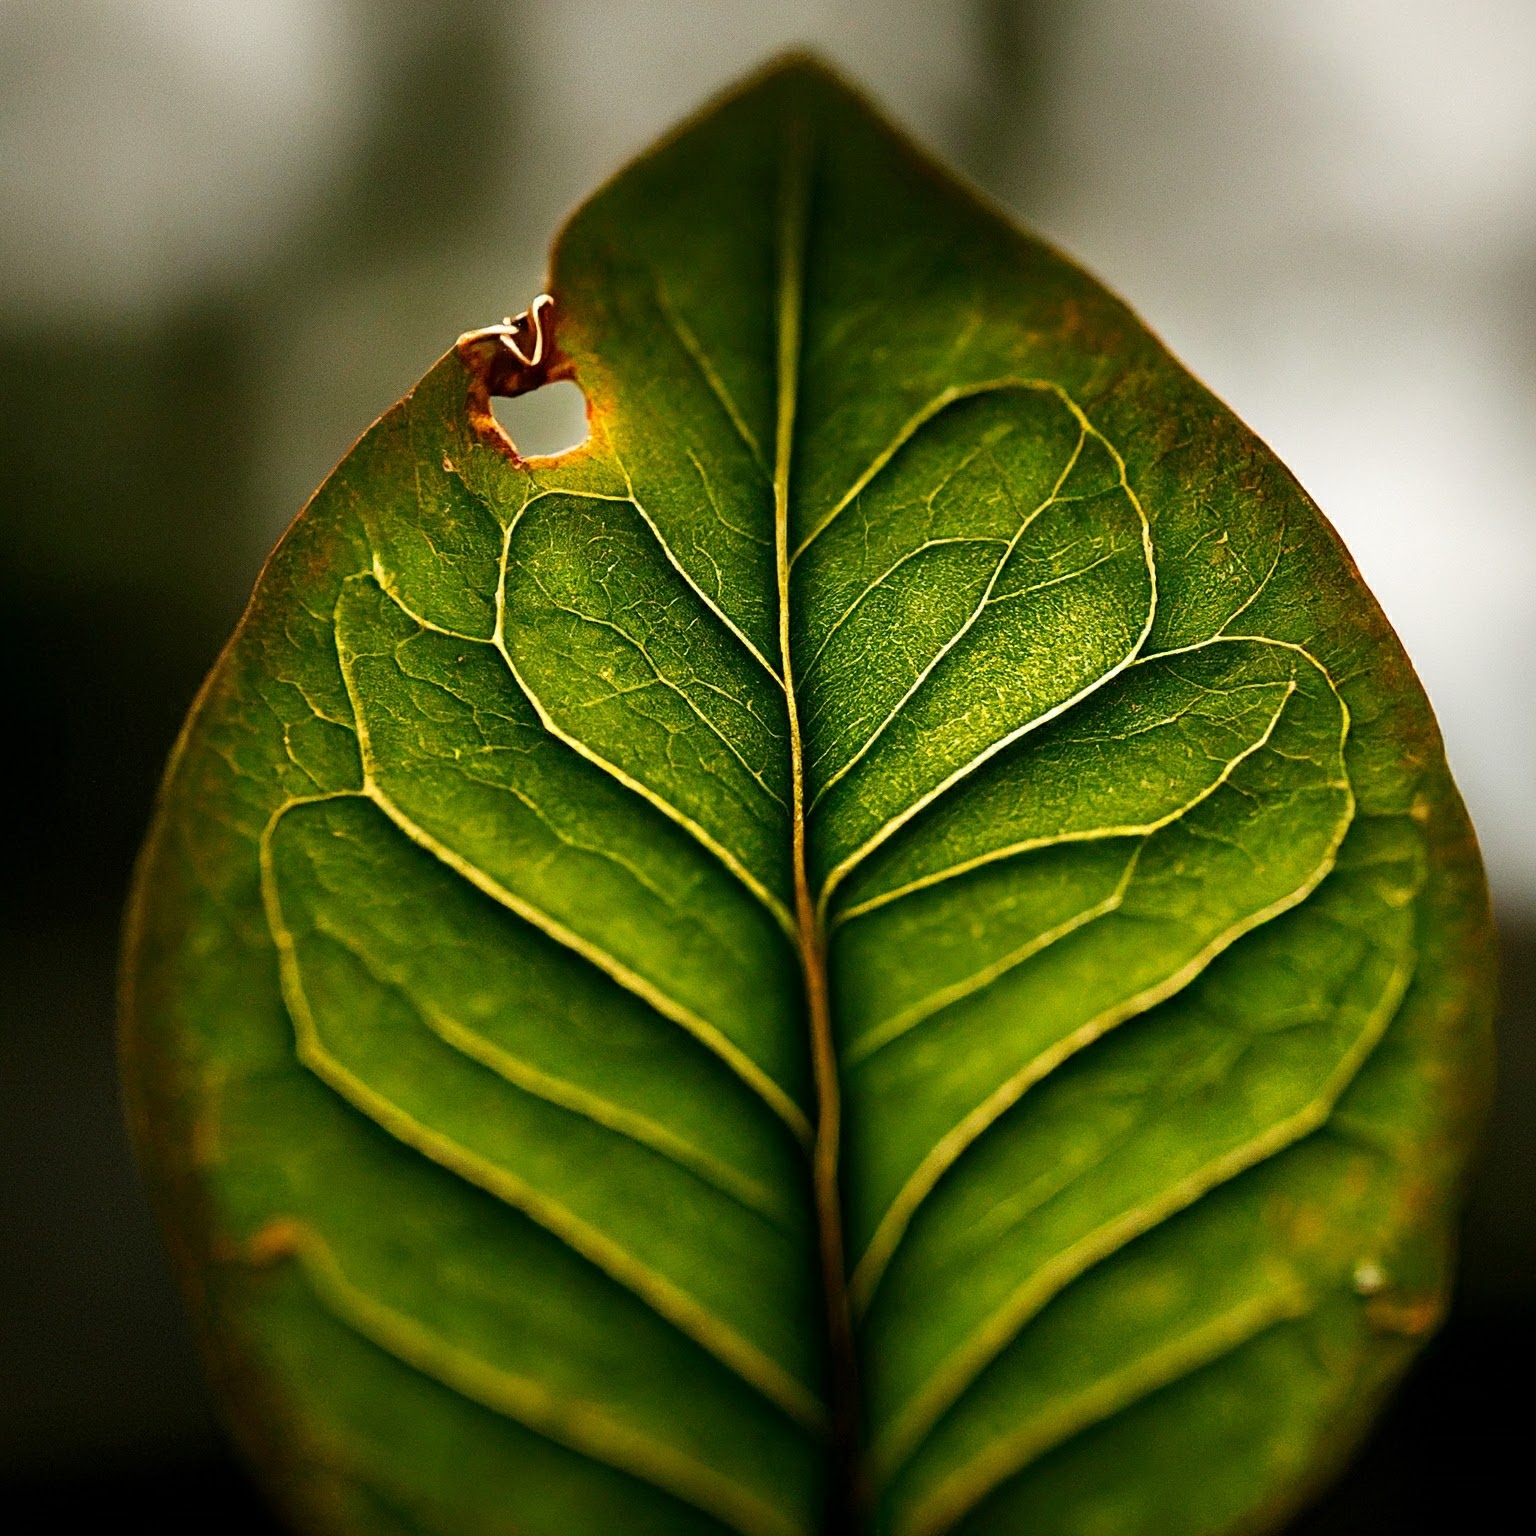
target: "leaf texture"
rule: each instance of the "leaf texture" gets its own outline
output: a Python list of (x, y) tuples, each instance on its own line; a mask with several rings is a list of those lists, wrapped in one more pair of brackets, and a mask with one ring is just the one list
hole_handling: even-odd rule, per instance
[(622, 173), (572, 218), (553, 259), (560, 367), (590, 399), (591, 442), (562, 458), (522, 460), (484, 419), (485, 354), (457, 348), (360, 440), (279, 546), (176, 751), (138, 878), (124, 958), (124, 1053), (131, 1117), (237, 1428), (297, 1520), (314, 1531), (880, 1533), (1207, 1533), (1272, 1527), (1334, 1466), (1443, 1306), (1451, 1205), (1487, 1078), (1487, 911), (1476, 850), (1413, 673), (1330, 529), (1275, 460), (1094, 281), (975, 201), (816, 65), (790, 61), (757, 79)]

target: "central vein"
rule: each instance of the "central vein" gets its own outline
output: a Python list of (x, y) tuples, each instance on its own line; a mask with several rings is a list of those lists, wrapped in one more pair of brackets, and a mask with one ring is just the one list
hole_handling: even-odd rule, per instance
[(831, 1469), (827, 1530), (856, 1531), (860, 1523), (860, 1463), (857, 1367), (847, 1283), (838, 1165), (841, 1124), (841, 1092), (831, 1025), (825, 961), (825, 944), (807, 877), (804, 760), (791, 644), (789, 516), (790, 478), (802, 329), (804, 251), (806, 246), (810, 143), (804, 122), (792, 119), (784, 158), (777, 229), (777, 420), (774, 469), (775, 537), (781, 666), (786, 693), (791, 757), (793, 868), (796, 925), (804, 969), (817, 1112), (812, 1171), (822, 1290), (825, 1299), (831, 1405)]

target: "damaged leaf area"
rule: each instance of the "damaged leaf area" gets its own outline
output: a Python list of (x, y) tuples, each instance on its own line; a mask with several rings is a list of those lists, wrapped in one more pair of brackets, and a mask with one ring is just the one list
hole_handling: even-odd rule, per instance
[[(1418, 682), (1334, 534), (1277, 461), (1099, 285), (958, 187), (816, 65), (790, 62), (758, 78), (627, 169), (576, 213), (554, 250), (550, 305), (461, 341), (350, 452), (277, 549), (176, 750), (137, 880), (124, 958), (124, 1059), (130, 1115), (213, 1369), (240, 1439), (297, 1525), (312, 1532), (913, 1536), (1197, 1536), (1274, 1528), (1332, 1472), (1443, 1307), (1454, 1199), (1488, 1075), (1488, 918), (1478, 855)], [(590, 401), (590, 440), (567, 455), (522, 459), (495, 421), (490, 397), (574, 377)]]

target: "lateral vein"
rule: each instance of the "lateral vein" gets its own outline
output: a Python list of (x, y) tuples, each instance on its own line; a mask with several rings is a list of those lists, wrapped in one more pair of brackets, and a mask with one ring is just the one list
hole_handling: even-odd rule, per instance
[(798, 545), (788, 560), (791, 567), (861, 493), (925, 424), (951, 405), (963, 400), (1010, 390), (1053, 392), (1076, 412), (1075, 404), (1060, 386), (1049, 380), (1025, 377), (1005, 376), (964, 386), (949, 386), (925, 404), (902, 425), (892, 439), (855, 479), (851, 486)]
[(445, 1339), (417, 1319), (381, 1301), (353, 1282), (320, 1234), (301, 1222), (282, 1222), (257, 1235), (267, 1257), (292, 1256), (319, 1300), (338, 1320), (405, 1365), (467, 1399), (593, 1461), (631, 1474), (719, 1519), (742, 1536), (808, 1536), (799, 1525), (750, 1490), (696, 1458), (630, 1426), (602, 1406), (563, 1394), (538, 1379), (500, 1368)]
[(897, 1536), (941, 1536), (1000, 1483), (1053, 1448), (1134, 1405), (1138, 1401), (1230, 1353), (1274, 1326), (1304, 1316), (1314, 1304), (1309, 1293), (1296, 1276), (1276, 1273), (1270, 1287), (1163, 1347), (1100, 1379), (1077, 1394), (1017, 1426), (985, 1448), (943, 1482), (897, 1526)]
[(730, 850), (692, 818), (557, 723), (542, 700), (521, 674), (505, 642), (505, 594), (511, 538), (517, 522), (514, 518), (504, 539), (496, 605), (497, 616), (493, 642), (513, 679), (548, 734), (603, 771), (682, 828), (731, 872), (757, 898), (792, 941), (798, 935), (795, 922), (784, 903)]
[(370, 779), (363, 792), (404, 835), (492, 899), (585, 960), (652, 1007), (657, 1013), (679, 1025), (714, 1053), (783, 1120), (803, 1146), (809, 1146), (812, 1132), (803, 1111), (767, 1073), (716, 1026), (664, 992), (654, 983), (578, 933), (515, 894), (413, 821)]
[(1019, 526), (1004, 548), (981, 595), (964, 621), (917, 675), (902, 696), (846, 762), (820, 786), (811, 808), (861, 762), (887, 729), (943, 662), (971, 631), (993, 601), (992, 595), (1004, 569), (1025, 533), (1040, 516), (1054, 504), (1056, 496), (1078, 461), (1086, 438), (1086, 433), (1080, 433), (1077, 443), (1046, 498), (1022, 517)]
[(1323, 857), (1305, 881), (1277, 900), (1229, 925), (1182, 965), (1162, 979), (1081, 1024), (1012, 1074), (943, 1136), (917, 1166), (882, 1217), (859, 1265), (864, 1278), (861, 1295), (867, 1305), (917, 1210), (942, 1177), (974, 1142), (1028, 1091), (1076, 1053), (1132, 1017), (1136, 1017), (1182, 990), (1233, 942), (1303, 902), (1334, 867), (1339, 846), (1352, 816), (1352, 794), (1346, 814), (1341, 817)]
[(333, 942), (341, 946), (380, 985), (399, 995), (430, 1031), (453, 1050), (490, 1071), (518, 1089), (644, 1147), (700, 1179), (739, 1204), (784, 1229), (789, 1216), (772, 1191), (723, 1160), (708, 1153), (657, 1120), (538, 1067), (500, 1047), (429, 1002), (416, 998), (399, 978), (380, 969), (371, 956), (333, 923), (322, 921), (317, 924)]
[(270, 827), (261, 847), (263, 905), (278, 958), (283, 995), (294, 1028), (298, 1059), (324, 1083), (396, 1139), (442, 1167), (518, 1209), (631, 1292), (809, 1430), (823, 1427), (826, 1412), (814, 1395), (786, 1369), (720, 1319), (693, 1296), (645, 1264), (615, 1240), (524, 1179), (485, 1158), (417, 1119), (340, 1062), (325, 1046), (305, 992), (294, 939), (284, 920), (272, 861)]
[(631, 505), (650, 531), (667, 561), (699, 600), (722, 626), (768, 674), (781, 690), (784, 686), (783, 679), (758, 648), (723, 610), (716, 599), (707, 594), (678, 558), (647, 508), (638, 500), (627, 466), (615, 455), (616, 462), (624, 475)]
[(816, 903), (823, 923), (831, 898), (839, 884), (869, 855), (926, 808), (1008, 746), (1059, 717), (1107, 684), (1137, 661), (1153, 629), (1158, 610), (1158, 579), (1149, 521), (1135, 490), (1130, 486), (1122, 456), (1110, 441), (1099, 433), (1070, 395), (1056, 385), (1038, 384), (1055, 392), (1076, 418), (1082, 431), (1094, 437), (1108, 452), (1117, 469), (1119, 484), (1134, 510), (1140, 527), (1143, 557), (1149, 583), (1147, 610), (1141, 631), (1124, 657), (1072, 696), (999, 738), (877, 829), (867, 840), (842, 859), (827, 875)]
[(907, 1032), (954, 1003), (978, 993), (1066, 936), (1119, 909), (1135, 872), (1141, 849), (1137, 848), (1128, 856), (1125, 867), (1114, 887), (1106, 896), (1044, 931), (974, 973), (937, 990), (873, 1026), (849, 1045), (844, 1054), (845, 1064), (851, 1067), (865, 1060)]
[(675, 306), (659, 272), (653, 272), (658, 308), (692, 362), (725, 412), (734, 429), (751, 456), (758, 469), (767, 475), (768, 469), (761, 447), (696, 335)]
[(1030, 1275), (961, 1347), (952, 1352), (890, 1430), (880, 1463), (887, 1476), (910, 1455), (916, 1444), (1014, 1338), (1061, 1290), (1134, 1240), (1242, 1173), (1277, 1155), (1325, 1125), (1339, 1099), (1375, 1049), (1398, 1010), (1416, 966), (1417, 955), (1411, 951), (1398, 960), (1356, 1038), (1314, 1095), (1294, 1112), (1087, 1234)]
[(1296, 688), (1294, 681), (1285, 685), (1279, 705), (1274, 710), (1262, 733), (1248, 746), (1228, 760), (1213, 781), (1192, 798), (1161, 816), (1145, 823), (1106, 826), (1057, 835), (1025, 839), (990, 850), (912, 880), (853, 905), (835, 915), (834, 926), (866, 914), (912, 894), (987, 865), (1032, 852), (1079, 842), (1101, 841), (1124, 836), (1147, 837), (1183, 818), (1227, 784), (1242, 764), (1269, 744), (1287, 705)]

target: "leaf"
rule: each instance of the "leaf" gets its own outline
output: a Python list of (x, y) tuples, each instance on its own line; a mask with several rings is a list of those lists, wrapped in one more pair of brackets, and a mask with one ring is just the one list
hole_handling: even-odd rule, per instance
[[(124, 961), (124, 1053), (130, 1116), (238, 1432), (298, 1521), (313, 1531), (578, 1532), (1197, 1533), (1273, 1528), (1339, 1461), (1444, 1304), (1452, 1201), (1487, 1079), (1489, 918), (1476, 850), (1418, 683), (1332, 531), (1271, 455), (1091, 279), (978, 203), (816, 65), (790, 61), (761, 76), (626, 170), (573, 217), (554, 254), (555, 350), (523, 369), (494, 334), (471, 335), (362, 438), (283, 540), (177, 746), (137, 882)], [(575, 376), (591, 402), (591, 442), (560, 458), (521, 460), (493, 423), (487, 394)]]

